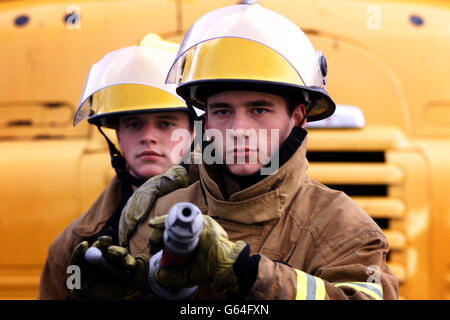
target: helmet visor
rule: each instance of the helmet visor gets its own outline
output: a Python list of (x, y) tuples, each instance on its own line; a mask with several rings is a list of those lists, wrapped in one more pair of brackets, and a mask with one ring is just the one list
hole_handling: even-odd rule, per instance
[[(164, 91), (173, 96), (173, 99), (178, 99), (180, 107), (184, 105), (184, 101), (176, 95), (175, 85), (166, 85), (164, 76), (167, 72), (167, 66), (171, 65), (174, 56), (173, 53), (155, 48), (133, 46), (116, 50), (108, 54), (101, 60), (97, 63), (93, 65), (88, 75), (74, 120), (74, 126), (87, 117), (88, 117), (91, 107), (91, 97), (96, 93), (104, 89), (118, 85), (130, 84), (134, 84), (150, 86)], [(93, 110), (95, 114), (97, 110)]]
[[(234, 5), (215, 10), (201, 17), (189, 30), (185, 36), (174, 62), (169, 71), (166, 82), (180, 84), (191, 81), (202, 80), (203, 70), (209, 70), (209, 79), (255, 79), (289, 83), (304, 86), (323, 87), (323, 80), (318, 63), (317, 54), (307, 37), (295, 24), (282, 15), (257, 5)], [(268, 74), (272, 65), (260, 57), (256, 61), (253, 48), (258, 48), (258, 57), (269, 56), (269, 50), (280, 58), (292, 69), (289, 73), (281, 72), (290, 76), (284, 78), (275, 72)], [(212, 51), (214, 47), (222, 49), (221, 54), (213, 53), (215, 57), (221, 56), (229, 62), (240, 61), (250, 72), (238, 73), (238, 63), (229, 71), (227, 76), (219, 70), (214, 74), (217, 69), (226, 69), (223, 64), (219, 64), (213, 59), (204, 59), (208, 52)], [(234, 44), (219, 46), (212, 39), (234, 38)], [(250, 39), (254, 44), (245, 45)], [(286, 66), (283, 70), (289, 69)], [(292, 74), (297, 74), (294, 78)]]

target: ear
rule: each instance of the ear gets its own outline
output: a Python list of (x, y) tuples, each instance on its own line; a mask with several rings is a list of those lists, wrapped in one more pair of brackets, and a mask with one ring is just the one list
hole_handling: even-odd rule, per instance
[[(306, 109), (305, 105), (301, 103), (302, 104), (298, 104), (292, 113), (291, 118), (294, 121), (295, 125), (296, 126), (300, 124), (306, 113)], [(305, 120), (302, 124), (301, 127), (304, 128), (306, 124), (306, 118)]]

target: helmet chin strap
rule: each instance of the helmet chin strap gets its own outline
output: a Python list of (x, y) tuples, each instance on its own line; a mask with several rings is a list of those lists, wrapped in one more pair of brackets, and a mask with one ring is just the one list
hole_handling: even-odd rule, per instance
[(299, 126), (301, 127), (305, 121), (306, 121), (307, 117), (316, 104), (318, 100), (319, 99), (315, 96), (313, 96), (312, 95), (311, 100), (306, 110), (305, 114), (302, 119), (298, 125)]
[(111, 158), (111, 162), (112, 166), (116, 172), (117, 178), (123, 182), (128, 183), (137, 187), (140, 187), (146, 180), (139, 179), (135, 177), (128, 172), (126, 168), (126, 161), (118, 150), (115, 146), (101, 129), (100, 126), (97, 126), (99, 132), (103, 135), (106, 140), (108, 144)]

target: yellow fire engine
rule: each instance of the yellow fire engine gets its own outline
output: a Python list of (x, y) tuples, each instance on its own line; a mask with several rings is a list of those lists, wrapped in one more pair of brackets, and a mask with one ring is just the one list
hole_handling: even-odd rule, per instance
[[(400, 281), (400, 297), (406, 299), (450, 299), (450, 201), (450, 8), (450, 1), (424, 0), (385, 1), (357, 0), (260, 0), (261, 4), (288, 17), (304, 30), (316, 48), (324, 52), (328, 62), (328, 92), (339, 105), (334, 117), (310, 127), (308, 158), (310, 162), (309, 175), (323, 183), (347, 193), (381, 226), (392, 248), (387, 262)], [(114, 1), (92, 0), (62, 1), (0, 1), (0, 295), (1, 299), (32, 299), (37, 297), (40, 275), (50, 242), (72, 221), (90, 206), (113, 175), (106, 144), (96, 130), (84, 122), (74, 128), (72, 122), (85, 78), (91, 66), (112, 50), (135, 44), (146, 34), (154, 32), (169, 40), (180, 41), (192, 23), (207, 11), (239, 1), (181, 0), (118, 0)]]

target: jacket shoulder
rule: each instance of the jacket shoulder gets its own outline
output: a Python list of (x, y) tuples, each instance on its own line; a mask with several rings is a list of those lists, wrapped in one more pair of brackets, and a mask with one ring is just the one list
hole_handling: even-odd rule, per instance
[(309, 201), (311, 216), (307, 219), (314, 223), (325, 227), (324, 223), (327, 224), (340, 225), (346, 228), (355, 228), (355, 230), (359, 230), (363, 227), (374, 229), (375, 231), (382, 232), (379, 227), (367, 212), (366, 212), (350, 197), (346, 194), (344, 192), (332, 189), (314, 180), (310, 179), (310, 183), (306, 187), (301, 197), (302, 202)]
[[(356, 202), (343, 192), (332, 189), (316, 181), (309, 179), (310, 181), (306, 184), (304, 189), (300, 193), (300, 206), (297, 213), (297, 217), (300, 221), (300, 225), (311, 234), (317, 245), (321, 245), (322, 249), (328, 248), (326, 253), (331, 256), (342, 250), (352, 250), (372, 242), (377, 242), (379, 247), (384, 250), (388, 250), (388, 243), (381, 229), (375, 222)], [(303, 210), (306, 206), (307, 210)]]

